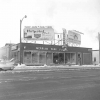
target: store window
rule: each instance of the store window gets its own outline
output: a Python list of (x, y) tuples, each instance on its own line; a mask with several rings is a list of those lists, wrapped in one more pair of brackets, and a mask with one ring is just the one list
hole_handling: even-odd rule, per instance
[(47, 64), (46, 63), (46, 53), (44, 52), (39, 52), (39, 63)]
[(29, 51), (25, 51), (24, 54), (24, 63), (31, 63), (31, 52)]
[(59, 64), (64, 64), (64, 53), (59, 53)]
[(59, 64), (59, 53), (53, 53), (53, 63), (55, 64)]
[(65, 63), (67, 64), (71, 63), (69, 64), (76, 64), (76, 53), (65, 53)]
[(70, 53), (65, 53), (65, 62), (66, 64), (70, 63)]
[(72, 64), (76, 64), (76, 53), (72, 53), (70, 54), (71, 56), (71, 61), (70, 59), (71, 63)]
[(35, 63), (33, 64), (38, 63), (39, 59), (38, 54), (38, 52), (32, 52), (32, 63)]
[(18, 52), (12, 52), (11, 58), (18, 59)]
[(47, 52), (46, 55), (46, 63), (47, 65), (52, 64), (52, 53), (51, 52)]

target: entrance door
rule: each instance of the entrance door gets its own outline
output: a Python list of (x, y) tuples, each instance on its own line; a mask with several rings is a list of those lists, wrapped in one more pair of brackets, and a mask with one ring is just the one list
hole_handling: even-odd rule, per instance
[(78, 65), (82, 65), (82, 56), (81, 52), (78, 52), (77, 56), (78, 60)]

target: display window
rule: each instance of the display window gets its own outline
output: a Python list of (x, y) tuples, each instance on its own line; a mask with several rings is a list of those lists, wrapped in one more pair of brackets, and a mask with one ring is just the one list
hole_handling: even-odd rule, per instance
[(71, 52), (70, 57), (71, 64), (76, 64), (76, 53), (72, 53)]
[(39, 52), (39, 63), (47, 64), (46, 63), (46, 52)]
[(24, 63), (29, 63), (27, 64), (31, 63), (31, 52), (29, 51), (24, 51), (24, 56), (23, 60), (24, 58)]
[(59, 53), (53, 53), (53, 63), (55, 64), (59, 64)]
[(52, 53), (51, 52), (47, 52), (46, 55), (46, 64), (48, 65), (53, 63), (52, 58)]
[(34, 63), (34, 64), (39, 62), (38, 52), (32, 52), (32, 63)]
[(76, 53), (65, 53), (65, 63), (67, 64), (71, 63), (69, 64), (76, 64)]
[(59, 53), (59, 64), (64, 64), (64, 53)]

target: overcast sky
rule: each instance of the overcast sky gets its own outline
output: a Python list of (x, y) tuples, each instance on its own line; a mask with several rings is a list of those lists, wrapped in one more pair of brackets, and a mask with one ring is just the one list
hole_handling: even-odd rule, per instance
[(98, 45), (98, 41), (97, 36), (99, 31), (100, 33), (100, 0), (0, 0), (0, 47), (5, 45), (5, 43), (10, 43), (8, 42), (17, 43), (19, 42), (20, 26), (20, 19), (22, 19), (24, 15), (27, 15), (27, 18), (23, 20), (22, 28), (22, 30), (24, 26), (48, 26), (46, 25), (53, 26), (55, 30), (55, 31), (59, 33), (62, 32), (62, 28), (66, 28), (68, 31), (69, 29), (73, 30), (73, 29), (81, 32), (85, 34), (80, 36), (82, 36), (82, 42), (81, 46), (86, 47), (90, 47), (94, 49), (99, 49)]

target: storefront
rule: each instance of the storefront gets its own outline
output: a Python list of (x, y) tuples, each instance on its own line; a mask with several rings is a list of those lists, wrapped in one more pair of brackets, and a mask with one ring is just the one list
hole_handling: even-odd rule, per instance
[[(68, 63), (73, 64), (92, 64), (92, 52), (89, 50), (92, 48), (88, 48), (72, 47), (68, 47), (66, 48), (62, 46), (54, 45), (48, 45), (40, 44), (26, 43), (22, 43), (21, 52), (22, 52), (21, 59), (22, 63), (29, 65), (41, 65), (48, 64), (46, 65), (61, 64), (70, 64)], [(14, 51), (13, 49), (12, 53), (14, 53), (16, 54), (16, 57), (19, 61), (19, 49), (16, 50)], [(19, 48), (19, 44), (18, 43), (18, 48)]]

